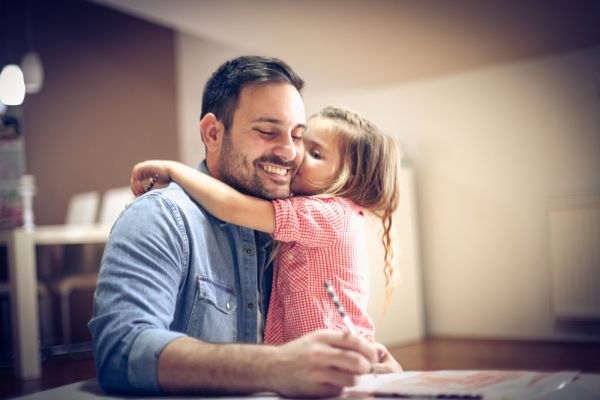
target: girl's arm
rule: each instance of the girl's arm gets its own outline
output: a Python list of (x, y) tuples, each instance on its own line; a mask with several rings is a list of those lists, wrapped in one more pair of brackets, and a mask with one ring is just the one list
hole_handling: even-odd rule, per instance
[(206, 174), (178, 162), (162, 160), (151, 160), (138, 163), (132, 171), (131, 186), (133, 192), (137, 197), (154, 187), (164, 187), (171, 181), (178, 183), (191, 197), (202, 205), (205, 209), (218, 218), (224, 221), (271, 234), (275, 231), (275, 211), (271, 202), (241, 193), (224, 183)]

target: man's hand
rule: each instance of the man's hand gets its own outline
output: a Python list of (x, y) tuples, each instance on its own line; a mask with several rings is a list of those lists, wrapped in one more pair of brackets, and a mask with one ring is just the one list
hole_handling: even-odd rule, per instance
[(385, 373), (400, 372), (403, 370), (400, 364), (396, 361), (387, 348), (383, 345), (379, 343), (375, 343), (374, 345), (377, 351), (378, 361), (373, 365), (373, 369), (375, 373)]
[(369, 372), (373, 363), (378, 362), (378, 350), (376, 345), (358, 336), (340, 332), (324, 331), (316, 331), (286, 344), (274, 348), (275, 354), (267, 369), (271, 375), (271, 386), (273, 390), (285, 396), (294, 397), (328, 397), (340, 395), (344, 387), (354, 385), (358, 376)]

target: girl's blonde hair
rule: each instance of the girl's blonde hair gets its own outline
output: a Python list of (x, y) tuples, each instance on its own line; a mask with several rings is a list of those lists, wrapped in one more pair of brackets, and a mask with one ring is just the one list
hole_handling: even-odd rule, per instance
[(336, 135), (341, 155), (341, 165), (339, 175), (332, 184), (330, 188), (321, 194), (346, 197), (377, 215), (382, 221), (383, 231), (381, 240), (385, 251), (384, 260), (384, 273), (386, 280), (386, 297), (384, 309), (387, 308), (394, 288), (397, 282), (397, 269), (393, 262), (392, 229), (392, 217), (398, 206), (399, 200), (399, 172), (401, 160), (399, 147), (393, 138), (384, 134), (371, 122), (348, 109), (335, 106), (327, 106), (308, 119), (317, 124), (317, 129), (328, 129)]

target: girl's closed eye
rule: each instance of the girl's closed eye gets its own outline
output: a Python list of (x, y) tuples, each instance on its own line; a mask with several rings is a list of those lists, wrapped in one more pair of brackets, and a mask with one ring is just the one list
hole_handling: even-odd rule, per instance
[(317, 150), (311, 150), (309, 153), (309, 155), (313, 158), (318, 160), (322, 160), (323, 159), (323, 155)]

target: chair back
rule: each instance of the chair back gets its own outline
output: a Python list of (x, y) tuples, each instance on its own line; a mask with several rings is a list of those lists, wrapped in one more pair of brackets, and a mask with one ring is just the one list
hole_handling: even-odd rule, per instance
[(124, 187), (114, 188), (108, 190), (104, 193), (100, 210), (99, 223), (112, 226), (121, 212), (125, 209), (126, 205), (134, 199), (134, 196), (129, 186)]
[(91, 224), (95, 223), (97, 214), (100, 197), (99, 192), (95, 191), (78, 193), (72, 196), (69, 202), (65, 222), (66, 225), (85, 224)]

